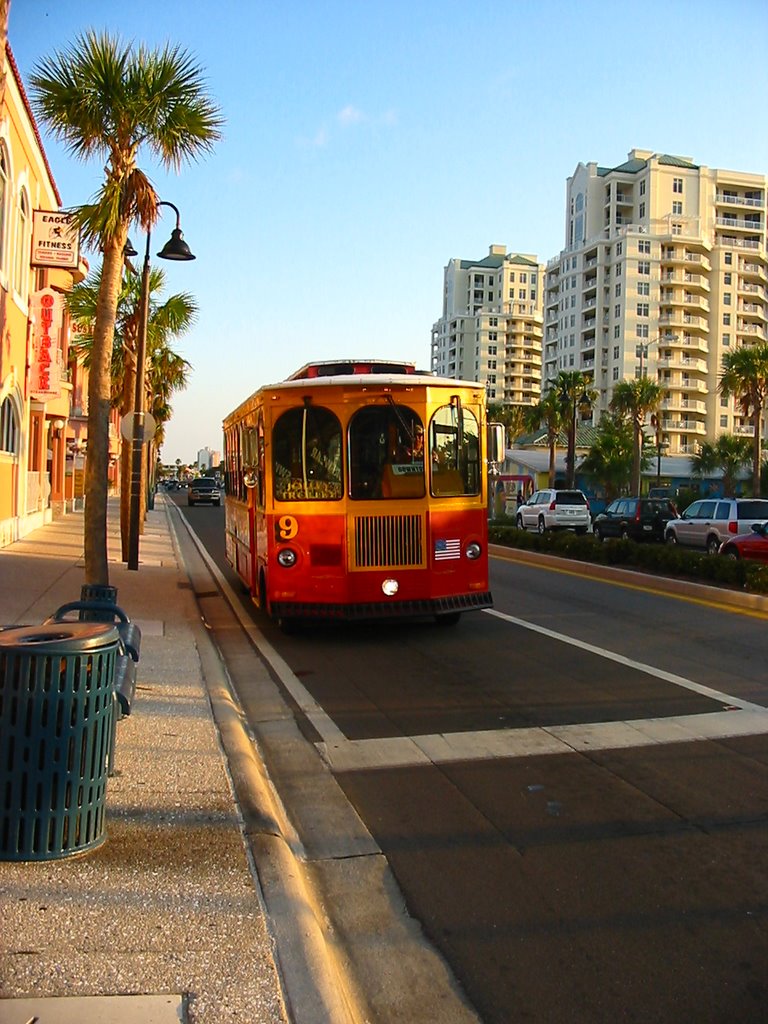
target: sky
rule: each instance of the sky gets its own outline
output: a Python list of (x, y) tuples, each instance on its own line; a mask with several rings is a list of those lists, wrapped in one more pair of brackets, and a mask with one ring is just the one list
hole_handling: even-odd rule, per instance
[[(768, 134), (765, 127), (768, 75), (764, 44), (768, 31), (766, 0), (650, 0), (632, 5), (538, 0), (474, 3), (463, 0), (221, 0), (214, 4), (193, 0), (11, 0), (8, 37), (24, 81), (45, 56), (67, 49), (89, 28), (157, 49), (170, 42), (190, 52), (205, 71), (208, 92), (226, 118), (222, 140), (209, 157), (170, 173), (139, 156), (161, 199), (178, 206), (185, 239), (197, 258), (193, 263), (157, 262), (166, 273), (167, 292), (191, 292), (199, 306), (198, 322), (172, 347), (192, 364), (189, 387), (175, 396), (162, 453), (163, 462), (195, 462), (199, 448), (222, 449), (222, 418), (262, 385), (279, 381), (309, 361), (350, 357), (407, 360), (429, 370), (431, 327), (441, 314), (444, 269), (450, 258), (482, 259), (494, 243), (548, 261), (564, 247), (565, 183), (580, 162), (616, 167), (634, 147), (683, 156), (706, 166), (768, 175)], [(65, 208), (91, 200), (104, 176), (101, 164), (76, 162), (39, 124), (45, 150)], [(176, 224), (166, 207), (151, 237), (155, 254)], [(141, 254), (146, 240), (137, 229), (130, 237)]]

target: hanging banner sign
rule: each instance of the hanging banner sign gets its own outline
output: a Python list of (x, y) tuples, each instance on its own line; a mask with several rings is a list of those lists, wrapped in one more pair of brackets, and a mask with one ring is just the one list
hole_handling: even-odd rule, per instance
[(61, 294), (47, 288), (30, 295), (30, 320), (32, 321), (30, 375), (30, 394), (33, 398), (44, 401), (60, 397), (61, 393), (61, 356), (60, 337), (62, 326), (63, 300)]
[(55, 267), (67, 269), (77, 269), (79, 260), (79, 236), (71, 214), (54, 211), (34, 210), (33, 215), (33, 231), (31, 265), (39, 267)]

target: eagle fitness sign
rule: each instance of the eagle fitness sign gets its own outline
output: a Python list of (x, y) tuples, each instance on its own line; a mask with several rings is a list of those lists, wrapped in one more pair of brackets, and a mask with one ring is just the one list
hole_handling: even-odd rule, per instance
[(54, 211), (34, 210), (33, 215), (33, 229), (31, 265), (39, 267), (54, 267), (66, 269), (77, 269), (79, 258), (79, 241), (78, 232), (71, 214)]

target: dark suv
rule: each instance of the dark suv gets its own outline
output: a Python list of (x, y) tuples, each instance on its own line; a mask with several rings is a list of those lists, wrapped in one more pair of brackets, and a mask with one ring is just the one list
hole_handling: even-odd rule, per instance
[(609, 504), (606, 509), (594, 518), (593, 531), (596, 538), (601, 541), (611, 537), (641, 541), (646, 539), (660, 541), (664, 540), (668, 523), (678, 517), (676, 506), (668, 499), (631, 497), (618, 499)]
[(212, 478), (196, 478), (189, 484), (187, 501), (189, 506), (193, 506), (202, 503), (208, 503), (216, 506), (220, 506), (220, 491), (217, 481)]

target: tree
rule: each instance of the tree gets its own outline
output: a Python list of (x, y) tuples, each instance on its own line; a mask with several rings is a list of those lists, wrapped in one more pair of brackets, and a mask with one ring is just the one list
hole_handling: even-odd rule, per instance
[(692, 474), (699, 478), (718, 470), (722, 470), (724, 494), (727, 496), (735, 494), (738, 471), (752, 461), (752, 444), (749, 438), (728, 434), (721, 434), (714, 443), (704, 442), (696, 455), (692, 457)]
[(626, 418), (615, 414), (603, 416), (598, 425), (595, 440), (586, 456), (580, 464), (580, 470), (591, 482), (604, 490), (606, 501), (610, 502), (626, 490), (631, 480), (633, 461), (633, 433), (632, 426)]
[(554, 488), (556, 471), (556, 449), (558, 437), (563, 426), (563, 416), (562, 407), (559, 396), (555, 390), (550, 390), (546, 396), (528, 410), (525, 420), (526, 429), (534, 431), (545, 425), (547, 432), (547, 440), (549, 451), (549, 486)]
[(566, 459), (567, 473), (567, 486), (572, 489), (575, 485), (575, 461), (577, 414), (580, 410), (586, 413), (591, 409), (597, 397), (597, 392), (590, 388), (590, 380), (580, 371), (560, 371), (552, 389), (557, 393), (562, 408), (563, 420), (568, 435), (568, 447)]
[(642, 428), (647, 415), (658, 411), (662, 393), (661, 387), (647, 376), (618, 382), (614, 388), (610, 404), (612, 411), (628, 419), (633, 428), (633, 449), (632, 472), (630, 484), (632, 495), (640, 495), (644, 437)]
[(743, 346), (727, 353), (722, 359), (723, 371), (717, 388), (724, 397), (732, 396), (736, 398), (745, 417), (751, 417), (753, 426), (752, 453), (752, 480), (753, 496), (760, 496), (760, 477), (762, 454), (761, 422), (768, 392), (768, 342), (763, 342), (753, 346)]
[[(147, 354), (148, 370), (145, 376), (146, 393), (145, 404), (155, 419), (158, 431), (148, 446), (148, 456), (153, 459), (155, 447), (161, 445), (164, 426), (171, 414), (170, 395), (186, 386), (189, 363), (170, 348), (170, 342), (187, 332), (196, 320), (198, 310), (194, 300), (188, 293), (176, 293), (160, 304), (158, 297), (165, 287), (165, 274), (160, 268), (151, 268), (148, 280)], [(132, 410), (135, 397), (136, 361), (141, 299), (141, 276), (127, 266), (121, 286), (116, 307), (110, 382), (111, 403), (123, 416)], [(102, 275), (101, 267), (69, 293), (66, 300), (71, 319), (78, 329), (72, 348), (90, 369), (93, 352), (94, 326)], [(128, 558), (128, 547), (131, 452), (130, 445), (123, 445), (121, 456), (121, 493), (120, 514), (123, 561)], [(147, 492), (142, 484), (141, 495)]]
[(110, 407), (110, 373), (117, 305), (129, 227), (136, 221), (144, 232), (150, 230), (157, 218), (159, 195), (136, 161), (144, 150), (166, 170), (174, 170), (210, 151), (219, 138), (223, 120), (216, 105), (205, 95), (203, 70), (184, 49), (168, 44), (161, 50), (136, 49), (107, 34), (89, 31), (77, 39), (74, 45), (41, 61), (29, 79), (37, 118), (79, 159), (95, 158), (105, 162), (105, 179), (93, 201), (73, 211), (85, 243), (103, 252), (103, 265), (95, 315), (88, 394), (88, 457), (86, 465), (86, 500), (84, 530), (85, 580), (92, 584), (108, 584), (107, 539), (107, 483)]
[(489, 422), (503, 423), (506, 429), (506, 440), (510, 445), (525, 429), (526, 417), (530, 407), (520, 405), (498, 402), (490, 402), (488, 406), (488, 418)]

